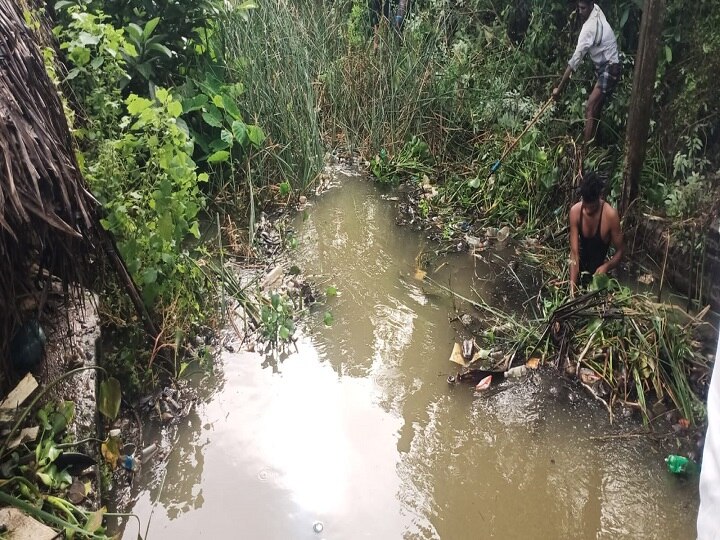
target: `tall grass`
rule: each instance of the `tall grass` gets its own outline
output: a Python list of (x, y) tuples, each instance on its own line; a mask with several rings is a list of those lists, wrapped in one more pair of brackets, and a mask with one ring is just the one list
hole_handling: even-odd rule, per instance
[(309, 44), (314, 40), (293, 2), (280, 0), (275, 5), (263, 4), (246, 20), (243, 14), (229, 12), (218, 22), (217, 49), (228, 72), (226, 77), (234, 82), (241, 82), (245, 87), (243, 107), (266, 132), (269, 143), (264, 151), (253, 159), (253, 179), (263, 185), (287, 181), (297, 188), (303, 188), (313, 181), (322, 168), (324, 152), (319, 123), (317, 81), (317, 58), (312, 56)]

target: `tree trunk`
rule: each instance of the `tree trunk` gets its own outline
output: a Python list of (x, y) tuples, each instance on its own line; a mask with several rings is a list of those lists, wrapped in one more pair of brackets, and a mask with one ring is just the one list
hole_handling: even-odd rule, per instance
[(619, 212), (624, 216), (637, 199), (639, 182), (646, 151), (659, 51), (661, 34), (665, 9), (665, 0), (645, 0), (640, 29), (639, 45), (636, 57), (633, 79), (633, 86), (629, 106), (628, 122), (626, 131), (625, 154), (622, 198)]

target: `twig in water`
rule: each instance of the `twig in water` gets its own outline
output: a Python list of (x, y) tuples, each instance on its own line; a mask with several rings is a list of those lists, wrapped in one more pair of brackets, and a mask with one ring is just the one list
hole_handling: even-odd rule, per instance
[(581, 385), (587, 389), (592, 396), (601, 403), (605, 407), (609, 414), (610, 423), (612, 426), (613, 420), (613, 414), (611, 409), (608, 403), (594, 392), (590, 386), (585, 383), (581, 381)]

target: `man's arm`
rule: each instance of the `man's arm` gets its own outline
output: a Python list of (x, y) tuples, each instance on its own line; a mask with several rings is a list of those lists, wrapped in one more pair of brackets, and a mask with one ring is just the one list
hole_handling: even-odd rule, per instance
[(570, 267), (569, 271), (570, 277), (570, 288), (571, 296), (575, 291), (577, 286), (579, 271), (579, 233), (578, 229), (579, 221), (579, 211), (581, 211), (580, 205), (575, 204), (571, 209), (569, 217), (570, 225), (570, 256), (569, 263)]
[(568, 63), (567, 67), (560, 82), (557, 87), (553, 89), (552, 96), (557, 100), (564, 89), (573, 72), (576, 71), (580, 63), (593, 43), (595, 38), (596, 29), (596, 25), (585, 23), (579, 36), (576, 48)]
[(552, 93), (552, 97), (556, 100), (558, 99), (560, 95), (564, 90), (574, 70), (568, 65), (566, 69), (560, 82), (557, 87), (553, 89)]
[(615, 250), (615, 252), (612, 258), (598, 268), (595, 273), (598, 274), (606, 273), (618, 266), (622, 259), (624, 252), (624, 241), (618, 213), (615, 209), (611, 209), (612, 211), (609, 216), (611, 223), (611, 227), (610, 231), (611, 235), (611, 242)]

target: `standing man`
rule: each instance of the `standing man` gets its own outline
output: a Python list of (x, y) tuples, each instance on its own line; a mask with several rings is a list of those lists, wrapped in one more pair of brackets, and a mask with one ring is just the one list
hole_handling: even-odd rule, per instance
[(601, 8), (591, 0), (577, 0), (577, 12), (583, 24), (575, 51), (570, 60), (563, 76), (558, 86), (553, 89), (553, 98), (558, 99), (573, 72), (576, 71), (581, 61), (588, 52), (594, 64), (597, 77), (597, 81), (588, 99), (585, 115), (584, 140), (585, 144), (589, 143), (594, 137), (602, 106), (611, 96), (619, 80), (621, 72), (616, 37)]
[[(603, 183), (596, 173), (590, 171), (584, 175), (580, 187), (581, 201), (572, 206), (569, 217), (570, 224), (570, 284), (571, 296), (580, 284), (589, 285), (593, 275), (606, 273), (618, 266), (622, 258), (624, 250), (623, 236), (617, 211), (601, 197)], [(608, 261), (607, 257), (610, 244), (616, 249), (614, 254)]]
[[(381, 16), (389, 20), (392, 24), (394, 29), (399, 32), (402, 28), (408, 9), (409, 0), (368, 0), (368, 6), (370, 17), (370, 22), (373, 29), (376, 29), (380, 21)], [(395, 8), (394, 14), (391, 21), (391, 12), (393, 7)]]

